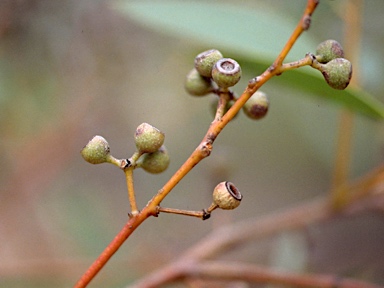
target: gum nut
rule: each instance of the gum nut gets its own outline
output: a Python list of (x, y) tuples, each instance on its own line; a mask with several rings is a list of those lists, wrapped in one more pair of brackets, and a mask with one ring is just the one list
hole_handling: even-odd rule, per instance
[(186, 78), (185, 84), (185, 88), (187, 92), (191, 95), (196, 96), (204, 96), (210, 93), (213, 89), (211, 80), (212, 79), (201, 76), (198, 71), (194, 68), (188, 74)]
[(165, 136), (160, 130), (147, 123), (141, 123), (137, 128), (134, 135), (135, 141), (136, 146), (139, 152), (144, 153), (152, 153), (157, 151), (163, 144)]
[(211, 76), (211, 72), (213, 67), (217, 61), (223, 58), (223, 56), (220, 51), (219, 51), (215, 49), (210, 49), (212, 50), (208, 50), (201, 53), (196, 56), (194, 61), (194, 65), (196, 69), (201, 76), (210, 78)]
[(166, 170), (168, 167), (170, 163), (170, 158), (167, 150), (164, 145), (160, 148), (160, 149), (153, 153), (149, 153), (142, 156), (142, 159), (140, 163), (140, 167), (144, 169), (146, 171), (153, 174), (157, 174), (162, 172)]
[(252, 95), (250, 99), (244, 104), (243, 109), (244, 113), (250, 118), (256, 120), (261, 119), (265, 117), (268, 111), (269, 107), (269, 100), (267, 96), (264, 92), (260, 91), (257, 91), (256, 93)]
[(351, 62), (343, 58), (337, 58), (332, 60), (323, 66), (322, 73), (327, 83), (333, 88), (338, 90), (342, 90), (346, 88), (349, 84), (350, 80), (352, 76), (352, 66)]
[(104, 137), (100, 136), (94, 136), (88, 143), (80, 152), (83, 158), (88, 162), (92, 164), (98, 164), (106, 162), (109, 156), (110, 152), (110, 148), (108, 143)]
[(242, 196), (239, 190), (235, 187), (233, 183), (226, 181), (227, 182), (222, 182), (217, 185), (214, 189), (213, 194), (213, 203), (217, 205), (220, 208), (225, 210), (229, 210), (234, 209), (239, 206), (242, 199)]
[(316, 50), (317, 60), (321, 63), (327, 63), (332, 60), (338, 58), (343, 58), (344, 56), (344, 51), (340, 43), (334, 40), (326, 40), (318, 45)]
[(218, 61), (217, 61), (212, 70), (212, 77), (215, 83), (221, 88), (226, 88), (231, 87), (238, 83), (241, 77), (242, 73), (240, 65), (234, 60), (229, 58), (223, 58)]

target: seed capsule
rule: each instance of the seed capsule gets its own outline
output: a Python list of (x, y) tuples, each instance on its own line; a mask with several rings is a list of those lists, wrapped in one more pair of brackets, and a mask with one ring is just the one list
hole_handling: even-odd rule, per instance
[(328, 85), (335, 89), (341, 90), (345, 89), (348, 85), (352, 76), (352, 66), (351, 62), (343, 58), (337, 58), (332, 60), (326, 64), (322, 65), (321, 71)]
[(318, 45), (316, 51), (316, 59), (321, 63), (327, 63), (332, 60), (338, 58), (343, 58), (344, 56), (344, 52), (342, 47), (340, 43), (334, 40), (326, 40)]
[(213, 204), (218, 206), (220, 208), (225, 210), (229, 210), (234, 209), (239, 206), (242, 199), (242, 196), (240, 192), (235, 186), (233, 183), (226, 181), (227, 182), (222, 182), (217, 185), (214, 189), (213, 194)]
[(161, 131), (151, 125), (147, 123), (141, 123), (137, 128), (134, 135), (136, 147), (140, 153), (153, 153), (157, 151), (163, 144), (165, 136)]
[(202, 96), (206, 95), (211, 92), (213, 88), (211, 79), (201, 76), (198, 71), (194, 68), (188, 73), (185, 84), (185, 88), (188, 93), (194, 96)]
[(108, 160), (110, 156), (110, 148), (108, 143), (104, 137), (100, 136), (94, 136), (88, 143), (80, 152), (83, 158), (88, 162), (92, 164), (100, 164), (108, 161)]
[(157, 174), (162, 172), (166, 170), (168, 167), (170, 162), (170, 158), (167, 150), (165, 146), (164, 145), (160, 147), (160, 149), (153, 153), (149, 153), (142, 156), (137, 163), (138, 165), (146, 171), (153, 174)]
[(226, 88), (231, 87), (238, 83), (241, 77), (242, 73), (240, 65), (235, 60), (228, 58), (223, 58), (218, 61), (217, 61), (212, 70), (212, 77), (213, 79), (220, 88)]
[(223, 56), (220, 51), (219, 51), (215, 49), (211, 49), (203, 52), (197, 55), (194, 61), (194, 66), (201, 76), (210, 78), (211, 76), (212, 69), (216, 62), (221, 59), (223, 58)]
[(269, 100), (267, 96), (264, 92), (260, 91), (257, 91), (256, 93), (252, 95), (250, 99), (244, 104), (243, 109), (244, 113), (250, 118), (255, 120), (262, 119), (267, 114), (269, 107)]

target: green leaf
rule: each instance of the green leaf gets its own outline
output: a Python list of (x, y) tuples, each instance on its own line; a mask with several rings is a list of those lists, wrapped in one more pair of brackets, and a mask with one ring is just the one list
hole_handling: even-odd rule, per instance
[[(210, 45), (206, 48), (225, 48), (226, 55), (233, 54), (241, 65), (246, 65), (260, 72), (260, 67), (266, 68), (272, 63), (282, 48), (297, 24), (298, 19), (292, 19), (265, 7), (255, 8), (215, 2), (192, 2), (184, 1), (176, 2), (172, 1), (144, 2), (120, 1), (114, 6), (125, 15), (150, 29), (176, 36), (187, 38), (198, 46)], [(289, 85), (295, 84), (297, 89), (308, 92), (307, 95), (313, 95), (326, 98), (342, 105), (356, 112), (375, 118), (384, 118), (384, 104), (379, 101), (372, 96), (358, 89), (348, 88), (342, 91), (334, 90), (327, 85), (320, 72), (309, 68), (289, 71), (277, 78), (282, 80)], [(294, 46), (288, 56), (286, 61), (293, 61), (304, 57), (307, 51), (314, 51), (319, 41), (309, 33), (304, 33)]]

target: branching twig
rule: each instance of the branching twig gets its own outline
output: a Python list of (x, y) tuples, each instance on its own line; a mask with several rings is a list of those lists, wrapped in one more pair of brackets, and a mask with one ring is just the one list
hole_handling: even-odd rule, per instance
[[(176, 261), (158, 270), (129, 287), (140, 288), (158, 287), (161, 285), (180, 278), (185, 272), (185, 265), (199, 265), (208, 259), (212, 259), (216, 256), (221, 255), (227, 251), (240, 246), (250, 241), (254, 241), (270, 237), (282, 232), (286, 231), (302, 229), (312, 224), (321, 222), (337, 215), (328, 199), (324, 198), (310, 201), (282, 212), (258, 218), (246, 220), (212, 231), (210, 235), (201, 240), (188, 250)], [(338, 212), (357, 213), (367, 209), (376, 208), (372, 203), (383, 203), (382, 200), (384, 194), (383, 190), (384, 176), (384, 167), (380, 167), (367, 175), (351, 186), (349, 190), (354, 192), (354, 202), (350, 202), (350, 206), (345, 206), (343, 210)], [(361, 286), (341, 286), (339, 282), (336, 287), (378, 287), (373, 285), (361, 283)], [(372, 201), (362, 203), (361, 199), (370, 195), (374, 195)], [(271, 278), (264, 280), (272, 283), (276, 283), (272, 275), (276, 272), (269, 271)], [(352, 282), (345, 283), (343, 285), (352, 285)], [(281, 275), (277, 275), (278, 281)], [(331, 287), (329, 286), (318, 286), (321, 287)], [(364, 207), (360, 207), (363, 203)]]
[(302, 33), (309, 28), (311, 17), (318, 3), (318, 0), (308, 0), (304, 14), (281, 52), (272, 66), (267, 69), (263, 74), (255, 78), (249, 82), (248, 86), (240, 97), (226, 113), (223, 117), (215, 117), (202, 141), (186, 161), (175, 173), (169, 180), (147, 204), (142, 211), (132, 217), (114, 239), (107, 247), (81, 278), (75, 286), (76, 288), (85, 287), (97, 274), (112, 256), (139, 225), (150, 216), (157, 216), (158, 208), (157, 208), (162, 201), (178, 183), (185, 176), (202, 160), (210, 155), (212, 148), (212, 144), (223, 129), (233, 118), (239, 111), (250, 97), (266, 82), (274, 76), (283, 73), (285, 69), (281, 67), (284, 60), (294, 44)]

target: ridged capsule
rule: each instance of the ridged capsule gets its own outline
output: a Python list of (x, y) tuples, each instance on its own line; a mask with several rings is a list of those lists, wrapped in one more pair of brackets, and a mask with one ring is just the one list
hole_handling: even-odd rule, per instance
[(352, 66), (351, 62), (343, 58), (336, 58), (327, 63), (322, 65), (320, 70), (329, 86), (335, 89), (342, 90), (348, 86), (352, 76)]
[(164, 171), (168, 168), (170, 162), (170, 158), (167, 150), (165, 146), (163, 144), (156, 152), (150, 153), (144, 155), (139, 159), (137, 163), (139, 167), (143, 168), (146, 171), (153, 174), (156, 174), (160, 173)]
[(212, 78), (217, 85), (221, 88), (226, 88), (231, 87), (238, 83), (241, 77), (242, 73), (242, 71), (240, 65), (235, 60), (228, 58), (223, 58), (218, 61), (215, 64), (212, 70)]
[(135, 143), (137, 148), (140, 153), (152, 153), (157, 151), (163, 144), (165, 136), (160, 130), (147, 123), (141, 123), (137, 128), (134, 135)]
[(340, 43), (335, 40), (326, 40), (318, 45), (316, 49), (316, 58), (318, 62), (323, 63), (327, 63), (332, 60), (338, 58), (343, 58), (344, 56), (344, 51)]
[(237, 208), (239, 206), (242, 199), (242, 195), (238, 189), (237, 189), (233, 183), (227, 181), (219, 183), (214, 189), (213, 194), (213, 204), (218, 206), (220, 208), (225, 210), (229, 210)]
[(208, 50), (201, 53), (196, 56), (194, 62), (194, 66), (201, 76), (209, 78), (211, 77), (211, 72), (213, 68), (213, 67), (217, 61), (223, 58), (223, 56), (219, 50), (215, 49), (210, 49), (212, 50)]
[(204, 96), (211, 92), (213, 90), (212, 81), (210, 78), (204, 77), (200, 75), (198, 71), (194, 67), (188, 74), (186, 78), (185, 84), (185, 88), (187, 92), (191, 95), (196, 96)]
[(257, 120), (261, 119), (265, 117), (268, 111), (269, 107), (269, 100), (267, 96), (264, 92), (260, 91), (257, 91), (256, 93), (252, 95), (250, 99), (244, 104), (243, 109), (244, 113), (250, 118), (256, 120)]
[(104, 137), (96, 135), (98, 136), (94, 136), (80, 152), (85, 161), (86, 161), (92, 164), (99, 164), (107, 162), (110, 156), (110, 148), (108, 143)]

